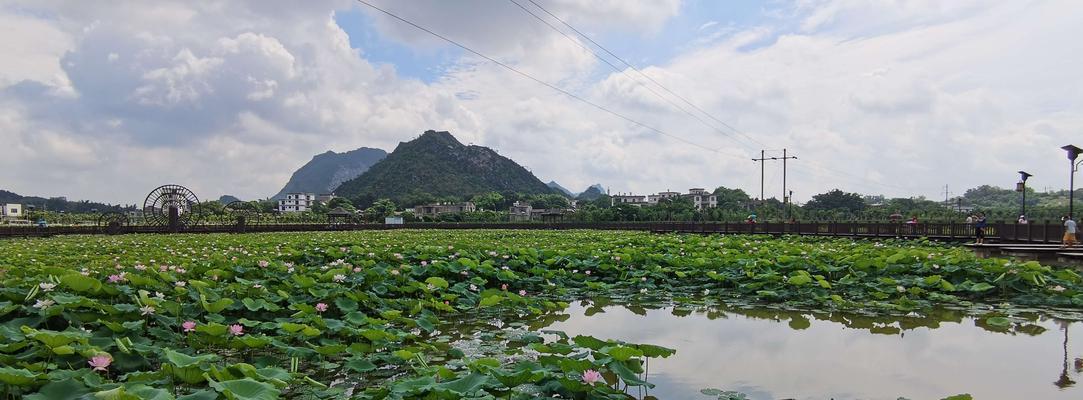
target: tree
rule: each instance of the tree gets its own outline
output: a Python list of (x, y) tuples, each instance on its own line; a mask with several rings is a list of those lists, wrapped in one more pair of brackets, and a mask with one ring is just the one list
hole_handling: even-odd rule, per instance
[(486, 193), (475, 195), (471, 200), (477, 208), (484, 210), (498, 211), (502, 208), (501, 206), (504, 202), (504, 196), (497, 192), (489, 192)]
[(718, 204), (717, 207), (726, 210), (745, 210), (751, 199), (749, 195), (741, 189), (731, 189), (720, 186), (714, 190), (713, 194), (716, 196)]
[(805, 204), (804, 208), (808, 210), (842, 210), (854, 213), (864, 210), (866, 205), (861, 195), (854, 193), (846, 193), (838, 189), (835, 189), (831, 191), (813, 196), (811, 200)]
[(343, 209), (352, 213), (356, 211), (356, 208), (352, 202), (348, 199), (344, 197), (335, 197), (328, 202), (326, 208), (332, 210), (339, 207), (343, 208)]
[(567, 198), (558, 194), (544, 194), (533, 196), (530, 201), (531, 206), (536, 209), (547, 209), (564, 208), (568, 207), (569, 203)]
[(384, 198), (376, 201), (368, 208), (364, 212), (365, 218), (371, 221), (379, 221), (389, 216), (394, 215), (396, 208), (395, 204), (389, 199)]

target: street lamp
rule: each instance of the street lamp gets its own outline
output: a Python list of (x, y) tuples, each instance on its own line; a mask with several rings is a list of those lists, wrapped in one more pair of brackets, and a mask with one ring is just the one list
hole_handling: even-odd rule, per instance
[(1018, 171), (1019, 175), (1020, 173), (1021, 181), (1017, 185), (1017, 191), (1022, 192), (1021, 217), (1025, 217), (1026, 213), (1026, 183), (1027, 179), (1033, 175), (1028, 173), (1024, 171)]
[(792, 220), (792, 201), (793, 191), (789, 189), (787, 200), (787, 206), (788, 204), (787, 213), (787, 217)]
[(1083, 149), (1080, 148), (1073, 145), (1066, 145), (1061, 147), (1061, 148), (1067, 152), (1067, 156), (1070, 161), (1070, 177), (1069, 200), (1069, 211), (1068, 216), (1070, 220), (1073, 216), (1074, 188), (1074, 174), (1076, 169), (1076, 165), (1075, 161), (1080, 153), (1083, 152)]

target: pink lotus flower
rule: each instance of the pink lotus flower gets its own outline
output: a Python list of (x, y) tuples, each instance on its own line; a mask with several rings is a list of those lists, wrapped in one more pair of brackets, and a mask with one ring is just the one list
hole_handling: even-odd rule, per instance
[(108, 278), (108, 282), (111, 283), (115, 283), (120, 281), (124, 278), (119, 275), (113, 274), (115, 275), (109, 275)]
[(101, 354), (92, 357), (87, 363), (96, 371), (107, 371), (108, 366), (111, 364), (112, 360), (111, 356), (107, 354)]
[(524, 290), (519, 290), (518, 294), (521, 296), (526, 296), (527, 294), (528, 293)]
[(328, 309), (328, 305), (324, 303), (319, 303), (315, 305), (315, 309), (319, 312), (324, 312)]
[(243, 326), (238, 324), (234, 324), (229, 326), (229, 333), (235, 336), (240, 336), (244, 334), (243, 330)]
[(508, 285), (506, 284), (502, 284), (501, 286), (501, 290), (503, 291), (507, 291), (508, 287)]
[(593, 384), (602, 380), (603, 378), (601, 373), (597, 371), (593, 370), (587, 370), (583, 372), (582, 377), (583, 382), (589, 385), (593, 385)]
[(258, 262), (258, 266), (262, 268), (269, 266), (269, 262), (265, 260), (261, 260)]
[(182, 327), (184, 332), (191, 332), (195, 331), (195, 328), (197, 324), (193, 321), (184, 321), (186, 322), (182, 323)]

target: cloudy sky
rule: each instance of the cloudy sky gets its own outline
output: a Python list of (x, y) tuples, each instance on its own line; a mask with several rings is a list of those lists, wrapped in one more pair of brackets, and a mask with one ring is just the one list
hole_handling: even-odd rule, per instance
[[(798, 0), (794, 1), (634, 0), (535, 0), (544, 10), (527, 0), (372, 0), (374, 4), (547, 83), (645, 125), (635, 124), (569, 97), (358, 3), (350, 0), (271, 1), (0, 1), (0, 188), (23, 194), (135, 203), (158, 184), (179, 182), (207, 199), (228, 193), (247, 199), (271, 196), (314, 154), (369, 146), (389, 150), (428, 129), (449, 130), (463, 142), (488, 146), (524, 165), (544, 181), (554, 180), (575, 191), (600, 181), (613, 192), (652, 192), (693, 187), (739, 187), (757, 196), (760, 167), (750, 160), (765, 148), (773, 156), (785, 147), (800, 158), (790, 163), (788, 183), (798, 201), (833, 188), (862, 193), (943, 198), (944, 184), (955, 194), (980, 184), (1013, 185), (1021, 168), (1036, 175), (1029, 183), (1038, 189), (1067, 187), (1068, 164), (1059, 146), (1083, 141), (1083, 10), (1077, 1)], [(767, 196), (781, 196), (781, 164), (767, 167)], [(546, 9), (635, 67), (631, 69), (545, 13)]]

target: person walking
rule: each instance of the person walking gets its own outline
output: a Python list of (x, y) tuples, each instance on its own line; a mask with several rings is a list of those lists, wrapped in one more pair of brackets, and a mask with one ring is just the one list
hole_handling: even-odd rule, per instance
[(1064, 229), (1065, 227), (1064, 235), (1062, 239), (1062, 244), (1061, 248), (1069, 248), (1074, 247), (1077, 242), (1076, 240), (1077, 224), (1069, 215), (1064, 218)]
[(974, 225), (975, 229), (976, 240), (976, 244), (984, 244), (985, 236), (985, 231), (987, 224), (985, 216), (982, 214), (978, 214)]

